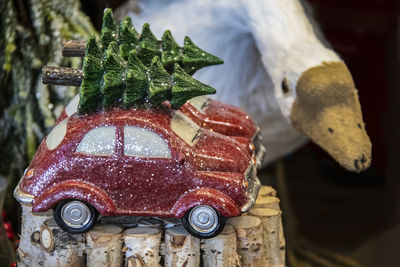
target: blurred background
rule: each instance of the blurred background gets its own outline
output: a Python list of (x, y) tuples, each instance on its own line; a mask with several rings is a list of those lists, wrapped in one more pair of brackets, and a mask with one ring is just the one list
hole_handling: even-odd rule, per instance
[[(282, 164), (286, 179), (287, 199), (288, 203), (281, 203), (292, 209), (302, 235), (317, 247), (321, 246), (336, 255), (341, 255), (350, 259), (362, 266), (400, 266), (400, 156), (400, 72), (400, 5), (398, 0), (308, 0), (314, 9), (316, 18), (322, 30), (336, 52), (344, 59), (352, 74), (359, 93), (366, 128), (373, 145), (372, 165), (365, 173), (357, 174), (348, 172), (342, 168), (318, 147), (310, 143), (296, 152), (283, 159)], [(128, 6), (125, 0), (81, 0), (82, 11), (88, 16), (95, 29), (100, 30), (103, 8), (108, 7), (116, 9), (122, 5)], [(19, 161), (21, 166), (11, 171), (6, 159), (1, 161), (0, 173), (7, 176), (9, 180), (9, 192), (15, 186), (16, 178), (27, 165), (31, 156), (28, 151)], [(6, 158), (9, 152), (2, 144), (6, 142), (19, 142), (9, 136), (19, 127), (1, 120), (0, 124), (2, 131), (0, 138), (0, 159)], [(0, 92), (0, 115), (3, 119), (14, 98), (15, 90), (6, 90), (4, 83)], [(18, 227), (18, 215), (13, 211), (16, 205), (9, 197), (6, 201), (6, 219), (13, 222), (14, 229)], [(261, 172), (262, 182), (278, 186), (275, 176), (277, 167), (273, 165)], [(35, 27), (23, 18), (30, 12), (24, 9), (20, 1), (5, 1), (4, 6), (9, 2), (16, 4), (15, 16), (28, 27)], [(330, 262), (326, 262), (299, 257), (299, 266), (341, 266)], [(69, 93), (47, 96), (52, 100), (58, 99), (60, 105), (68, 101), (76, 89), (71, 89)], [(43, 129), (43, 135), (51, 126), (52, 120), (38, 119), (38, 128)], [(62, 62), (57, 65), (79, 65), (79, 62)], [(16, 80), (0, 77), (9, 84)], [(47, 41), (41, 40), (38, 34), (38, 47)], [(290, 218), (285, 217), (284, 225), (290, 224)], [(85, 30), (90, 31), (90, 26), (83, 26)], [(86, 38), (87, 34), (81, 33), (81, 38)], [(39, 103), (32, 110), (41, 108)], [(48, 60), (58, 63), (56, 58)], [(46, 63), (46, 55), (41, 60)], [(37, 144), (32, 144), (32, 151)], [(130, 8), (138, 8), (131, 4)]]

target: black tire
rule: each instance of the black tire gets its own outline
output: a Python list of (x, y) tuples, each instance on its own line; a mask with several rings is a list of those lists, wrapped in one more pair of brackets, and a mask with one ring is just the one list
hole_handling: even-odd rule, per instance
[[(66, 199), (59, 202), (53, 211), (54, 215), (53, 215), (56, 222), (60, 228), (69, 233), (74, 234), (78, 234), (86, 232), (90, 230), (94, 225), (97, 221), (98, 217), (98, 211), (91, 205), (87, 202), (73, 199)], [(86, 218), (82, 224), (75, 224), (77, 225), (69, 224), (64, 218), (63, 212), (65, 212), (65, 209), (71, 208), (71, 205), (77, 205), (77, 207), (83, 208), (85, 212), (89, 212), (88, 216), (84, 217)]]
[[(211, 207), (206, 205), (198, 205), (200, 206), (196, 206), (189, 210), (181, 220), (182, 223), (186, 230), (192, 235), (198, 238), (203, 239), (207, 239), (212, 238), (218, 235), (224, 228), (226, 222), (226, 218), (219, 213), (218, 211)], [(200, 207), (206, 207), (212, 210), (216, 213), (216, 215), (215, 219), (217, 220), (212, 230), (210, 231), (203, 232), (196, 229), (193, 225), (190, 218), (193, 211)]]

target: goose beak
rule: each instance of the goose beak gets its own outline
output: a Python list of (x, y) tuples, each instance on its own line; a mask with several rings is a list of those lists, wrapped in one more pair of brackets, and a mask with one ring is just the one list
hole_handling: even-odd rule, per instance
[(349, 171), (360, 172), (365, 170), (370, 166), (372, 145), (365, 128), (363, 120), (357, 91), (350, 73), (346, 66), (343, 62), (329, 62), (309, 69), (304, 72), (298, 81), (296, 88), (296, 99), (293, 105), (290, 118), (294, 127), (308, 137), (333, 157), (338, 163)]

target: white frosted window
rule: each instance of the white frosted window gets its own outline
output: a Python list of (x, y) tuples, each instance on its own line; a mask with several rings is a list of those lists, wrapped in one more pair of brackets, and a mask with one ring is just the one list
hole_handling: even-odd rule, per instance
[(188, 100), (188, 102), (192, 105), (199, 111), (204, 114), (209, 100), (210, 99), (206, 96), (202, 95), (202, 96), (195, 97), (191, 99)]
[(188, 144), (193, 147), (197, 142), (199, 136), (200, 137), (201, 132), (201, 128), (189, 118), (180, 111), (178, 111), (174, 113), (174, 114), (171, 121), (171, 128), (173, 132), (174, 132)]
[(68, 104), (65, 109), (66, 115), (69, 117), (73, 114), (77, 112), (78, 107), (80, 99), (79, 94), (72, 98), (72, 99)]
[(152, 131), (143, 128), (130, 126), (125, 126), (124, 131), (124, 154), (130, 156), (140, 157), (161, 158), (171, 158), (171, 153), (169, 147), (165, 140), (156, 133)]
[(46, 145), (49, 150), (53, 150), (54, 149), (61, 143), (65, 136), (67, 131), (67, 127), (68, 119), (69, 118), (65, 119), (54, 127), (49, 134), (46, 139)]
[(102, 156), (106, 156), (113, 155), (115, 151), (116, 137), (116, 127), (112, 126), (104, 126), (96, 128), (89, 131), (83, 138), (75, 151), (80, 153), (94, 155)]

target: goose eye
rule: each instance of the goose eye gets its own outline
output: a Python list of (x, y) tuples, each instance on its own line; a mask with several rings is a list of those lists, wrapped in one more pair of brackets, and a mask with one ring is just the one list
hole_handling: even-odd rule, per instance
[(289, 82), (287, 78), (285, 78), (282, 80), (282, 84), (281, 85), (283, 94), (286, 95), (290, 93), (290, 91)]
[(360, 123), (358, 123), (357, 125), (361, 130), (362, 128), (362, 127)]

